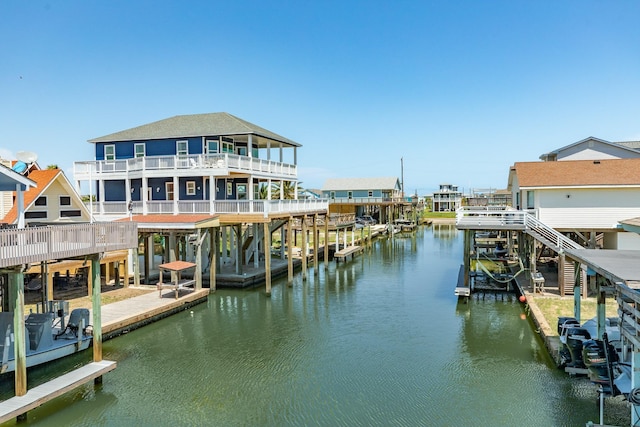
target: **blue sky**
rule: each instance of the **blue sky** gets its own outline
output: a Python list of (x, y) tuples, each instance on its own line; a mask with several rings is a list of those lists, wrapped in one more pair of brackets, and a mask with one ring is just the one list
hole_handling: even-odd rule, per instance
[(4, 0), (0, 2), (0, 155), (8, 156), (24, 149), (38, 153), (40, 165), (59, 164), (73, 180), (73, 162), (94, 159), (89, 139), (177, 115), (225, 111), (303, 144), (298, 154), (299, 178), (305, 188), (320, 188), (329, 177), (400, 176), (403, 157), (405, 192), (427, 194), (444, 182), (465, 188), (506, 188), (509, 166), (518, 161), (535, 161), (544, 153), (591, 136), (611, 141), (640, 140), (640, 1), (478, 1), (307, 1), (262, 1)]

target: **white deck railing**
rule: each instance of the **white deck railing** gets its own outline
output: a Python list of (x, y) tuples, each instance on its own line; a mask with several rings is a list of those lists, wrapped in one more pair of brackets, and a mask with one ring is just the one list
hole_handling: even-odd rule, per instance
[[(149, 201), (146, 205), (146, 210), (143, 202), (132, 202), (133, 214), (208, 214), (212, 215), (221, 214), (260, 214), (266, 217), (270, 214), (302, 213), (328, 210), (328, 201), (323, 199), (297, 199), (291, 200), (217, 200), (213, 201), (203, 200), (187, 201), (183, 200), (177, 201)], [(128, 207), (126, 202), (94, 202), (90, 207), (95, 215), (121, 217), (128, 215)]]
[(119, 222), (121, 223), (96, 223), (38, 227), (19, 229), (12, 228), (0, 230), (0, 267), (3, 268), (45, 261), (55, 259), (60, 259), (134, 248), (137, 244), (137, 223)]
[(582, 249), (584, 248), (561, 233), (543, 223), (526, 211), (520, 211), (510, 208), (502, 206), (486, 206), (484, 207), (461, 207), (456, 212), (456, 227), (470, 229), (490, 229), (494, 228), (507, 229), (522, 230), (557, 250), (562, 251), (569, 249)]
[(394, 203), (411, 203), (412, 201), (411, 197), (350, 197), (337, 197), (329, 199), (332, 204), (371, 204)]
[(225, 153), (208, 155), (199, 154), (195, 155), (153, 156), (125, 159), (74, 162), (74, 180), (81, 181), (101, 179), (107, 179), (109, 175), (130, 175), (134, 177), (143, 176), (146, 171), (159, 171), (192, 170), (195, 176), (226, 175), (231, 171), (236, 172), (244, 172), (266, 174), (277, 176), (297, 177), (297, 166), (253, 157)]

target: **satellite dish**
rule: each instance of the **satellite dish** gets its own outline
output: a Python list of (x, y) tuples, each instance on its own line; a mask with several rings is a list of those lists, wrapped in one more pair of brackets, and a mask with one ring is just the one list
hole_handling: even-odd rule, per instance
[(20, 161), (25, 163), (26, 164), (30, 164), (36, 161), (38, 157), (36, 153), (29, 151), (20, 151), (16, 153), (16, 158)]

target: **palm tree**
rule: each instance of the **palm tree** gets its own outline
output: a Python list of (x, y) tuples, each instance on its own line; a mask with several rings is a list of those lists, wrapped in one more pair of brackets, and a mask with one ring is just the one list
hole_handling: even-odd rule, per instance
[(58, 165), (56, 164), (51, 164), (47, 166), (47, 170), (59, 169)]
[[(284, 181), (282, 187), (282, 191), (283, 197), (280, 196), (281, 192), (280, 183), (273, 183), (274, 191), (272, 191), (272, 199), (295, 199), (295, 186), (294, 182), (290, 181)], [(303, 191), (302, 187), (298, 184), (298, 193)]]

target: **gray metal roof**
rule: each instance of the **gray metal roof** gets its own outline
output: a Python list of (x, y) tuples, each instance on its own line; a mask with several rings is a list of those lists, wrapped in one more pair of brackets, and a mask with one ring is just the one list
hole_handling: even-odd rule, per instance
[(257, 142), (261, 146), (266, 146), (266, 140), (274, 141), (297, 147), (302, 146), (291, 140), (225, 112), (187, 115), (180, 115), (89, 140), (90, 143), (151, 140), (208, 136), (231, 136), (237, 139), (247, 140), (247, 135), (253, 135), (253, 143)]
[(393, 177), (375, 177), (373, 178), (330, 178), (326, 180), (321, 191), (361, 190), (400, 190), (399, 178)]
[(637, 267), (640, 260), (640, 251), (636, 250), (613, 250), (591, 249), (581, 249), (579, 250), (567, 250), (567, 253), (570, 257), (588, 265), (594, 270), (605, 277), (614, 282), (621, 280), (627, 283), (636, 283), (640, 282), (640, 269)]
[(590, 141), (595, 141), (607, 145), (609, 145), (625, 149), (633, 152), (638, 153), (640, 146), (640, 141), (613, 142), (607, 141), (602, 139), (590, 136), (590, 137), (584, 139), (579, 141), (562, 147), (544, 154), (539, 157), (542, 160), (552, 154), (557, 154), (560, 152), (583, 143)]
[(625, 147), (630, 148), (636, 150), (640, 149), (640, 141), (622, 141), (620, 142), (616, 142), (616, 144), (621, 145)]

